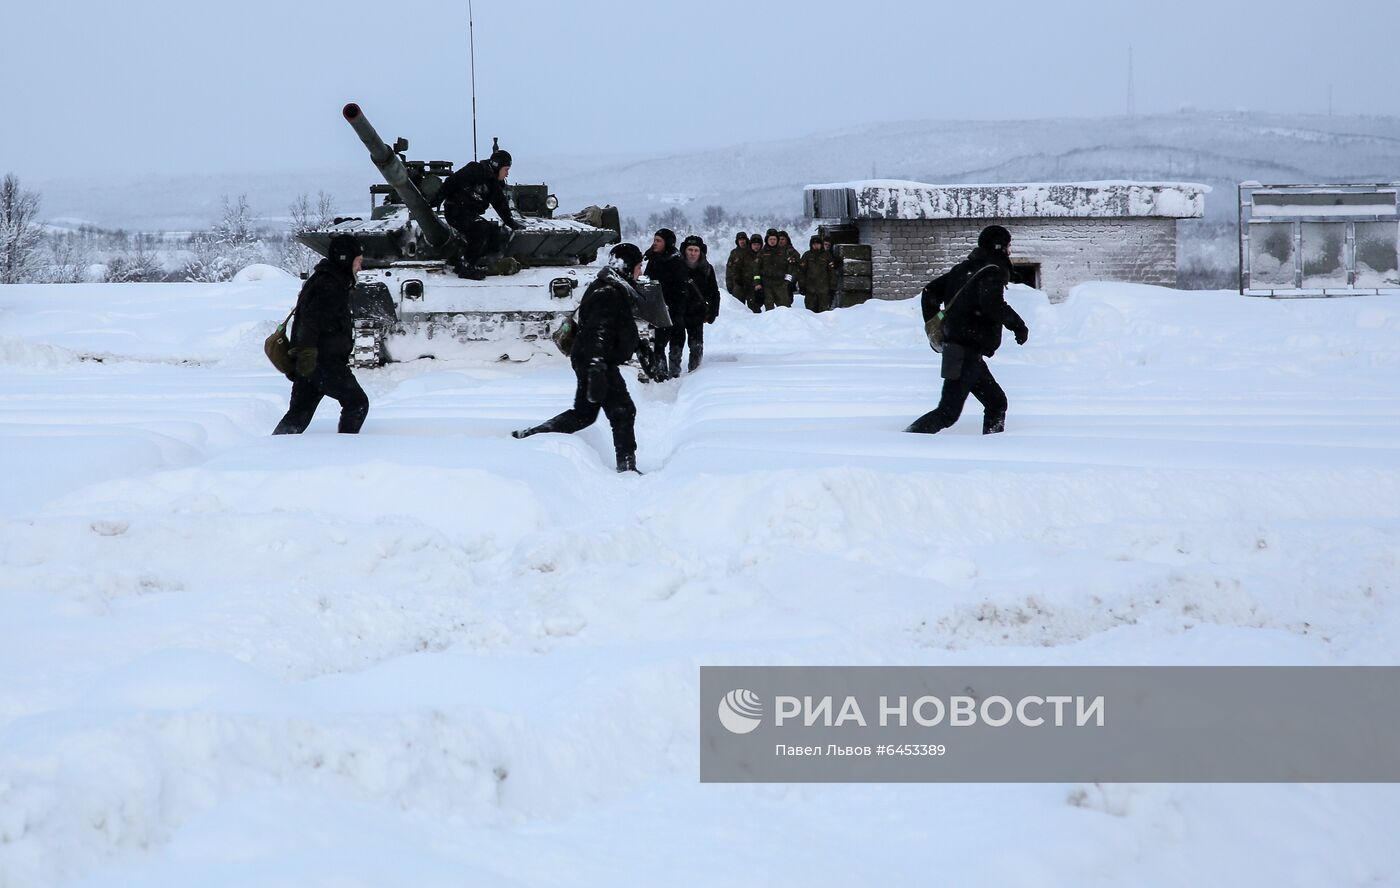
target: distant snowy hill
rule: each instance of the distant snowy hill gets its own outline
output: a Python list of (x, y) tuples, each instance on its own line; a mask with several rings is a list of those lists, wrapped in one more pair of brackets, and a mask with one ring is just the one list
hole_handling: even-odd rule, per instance
[[(663, 157), (535, 157), (519, 152), (514, 179), (547, 182), (566, 208), (611, 201), (632, 219), (678, 205), (693, 216), (705, 205), (718, 204), (733, 212), (796, 215), (804, 184), (874, 176), (949, 183), (1088, 180), (1122, 178), (1203, 182), (1216, 190), (1207, 203), (1208, 220), (1234, 219), (1234, 185), (1246, 179), (1274, 182), (1400, 179), (1400, 118), (1185, 112), (1171, 115), (1020, 121), (915, 121)], [(379, 177), (367, 160), (362, 168), (144, 179), (128, 183), (75, 179), (31, 183), (43, 193), (45, 216), (142, 230), (203, 228), (216, 215), (221, 195), (246, 192), (256, 210), (273, 222), (285, 215), (288, 202), (299, 192), (329, 191), (344, 212), (363, 212), (368, 206), (367, 187)]]

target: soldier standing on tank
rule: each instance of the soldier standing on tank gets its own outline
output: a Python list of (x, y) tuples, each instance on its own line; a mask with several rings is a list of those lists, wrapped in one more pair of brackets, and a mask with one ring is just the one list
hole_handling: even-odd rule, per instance
[(640, 250), (629, 242), (612, 247), (608, 264), (587, 288), (576, 312), (578, 327), (570, 352), (571, 364), (576, 376), (576, 391), (572, 408), (539, 425), (512, 432), (517, 439), (548, 432), (573, 433), (592, 425), (601, 410), (608, 418), (612, 431), (618, 472), (636, 471), (635, 407), (619, 369), (638, 350), (639, 338), (633, 307), (640, 298), (633, 289), (641, 273), (643, 257)]
[(746, 299), (740, 287), (742, 262), (749, 252), (749, 238), (745, 232), (739, 232), (735, 237), (735, 245), (729, 255), (726, 266), (726, 290), (735, 298)]
[(652, 246), (644, 255), (646, 276), (660, 285), (672, 322), (672, 326), (658, 331), (656, 342), (658, 353), (664, 344), (669, 350), (669, 363), (660, 352), (655, 357), (660, 380), (680, 376), (680, 355), (686, 334), (684, 323), (690, 298), (689, 274), (677, 250), (676, 234), (670, 228), (662, 228), (655, 231)]
[(780, 245), (779, 232), (775, 229), (769, 228), (765, 237), (765, 245), (757, 258), (755, 273), (756, 288), (761, 292), (764, 311), (779, 307), (792, 307), (791, 289), (795, 279), (796, 267), (788, 251)]
[[(720, 296), (716, 274), (706, 255), (706, 247), (702, 238), (696, 235), (689, 235), (682, 243), (681, 255), (689, 277), (690, 297), (687, 303), (683, 327), (678, 325), (675, 329), (685, 334), (689, 347), (688, 371), (693, 372), (699, 368), (702, 359), (704, 325), (715, 321), (719, 312)], [(677, 338), (673, 338), (671, 348), (671, 365), (678, 369), (681, 349)]]
[(506, 150), (496, 149), (487, 160), (467, 163), (449, 176), (433, 198), (433, 205), (442, 204), (447, 221), (465, 241), (460, 255), (454, 263), (459, 275), (476, 279), (484, 278), (484, 271), (476, 266), (485, 255), (502, 250), (505, 240), (498, 226), (482, 218), (488, 207), (495, 209), (503, 224), (513, 231), (525, 228), (525, 223), (513, 215), (504, 189), (512, 162), (511, 155)]
[(835, 282), (836, 268), (833, 256), (824, 250), (821, 238), (814, 234), (809, 240), (809, 249), (799, 260), (799, 269), (805, 307), (812, 312), (826, 311), (830, 306), (830, 294)]
[(367, 417), (370, 402), (348, 366), (354, 343), (354, 333), (349, 298), (363, 261), (363, 249), (358, 239), (351, 235), (341, 234), (331, 238), (327, 257), (319, 262), (299, 292), (290, 338), (290, 353), (295, 360), (289, 409), (273, 431), (273, 435), (300, 434), (308, 427), (319, 404), (325, 396), (341, 403), (338, 432), (350, 434), (358, 433)]

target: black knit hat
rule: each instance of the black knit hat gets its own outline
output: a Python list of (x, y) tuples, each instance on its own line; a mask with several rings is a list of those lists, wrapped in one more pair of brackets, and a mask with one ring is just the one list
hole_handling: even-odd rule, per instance
[(978, 238), (978, 246), (990, 250), (1005, 251), (1011, 241), (1011, 235), (1007, 229), (999, 225), (993, 224), (983, 229)]
[(349, 266), (354, 258), (363, 254), (363, 248), (358, 238), (349, 234), (339, 234), (332, 237), (328, 246), (328, 258), (338, 263)]
[(490, 157), (490, 161), (498, 170), (512, 165), (512, 158), (509, 152), (502, 149), (498, 149), (493, 151)]
[(620, 270), (629, 272), (642, 263), (643, 259), (641, 250), (633, 244), (626, 242), (615, 245), (609, 252), (610, 259), (618, 261), (608, 263), (616, 267), (619, 262), (623, 266)]
[(653, 235), (662, 239), (666, 249), (671, 250), (676, 248), (676, 234), (670, 228), (660, 228)]

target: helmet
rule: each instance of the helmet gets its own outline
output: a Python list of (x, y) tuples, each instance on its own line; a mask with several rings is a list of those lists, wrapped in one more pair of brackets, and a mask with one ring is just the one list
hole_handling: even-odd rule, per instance
[(512, 165), (512, 158), (509, 152), (502, 149), (495, 149), (490, 156), (490, 161), (498, 170)]
[(331, 238), (328, 247), (328, 256), (334, 261), (347, 266), (351, 264), (354, 258), (363, 254), (363, 248), (358, 238), (349, 234), (338, 234)]
[(1011, 241), (1011, 236), (1008, 230), (1002, 226), (994, 224), (983, 229), (978, 238), (978, 245), (984, 249), (1004, 251)]
[(624, 242), (616, 245), (609, 251), (608, 267), (624, 273), (629, 273), (643, 262), (642, 252), (638, 247), (630, 243)]

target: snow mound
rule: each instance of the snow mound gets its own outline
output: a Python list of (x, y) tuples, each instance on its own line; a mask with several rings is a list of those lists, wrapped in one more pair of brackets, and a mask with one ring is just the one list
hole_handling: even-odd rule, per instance
[(265, 264), (257, 263), (243, 268), (235, 274), (232, 280), (236, 283), (247, 283), (286, 280), (296, 280), (297, 276), (281, 268)]

